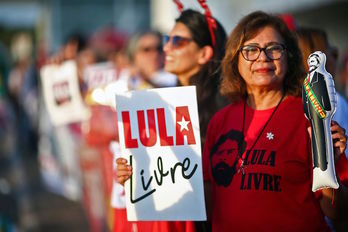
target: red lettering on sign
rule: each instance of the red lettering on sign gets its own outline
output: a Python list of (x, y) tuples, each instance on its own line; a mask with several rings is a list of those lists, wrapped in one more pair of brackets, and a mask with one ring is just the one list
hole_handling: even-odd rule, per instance
[(122, 117), (123, 127), (125, 139), (125, 147), (128, 148), (137, 148), (138, 146), (138, 144), (137, 139), (132, 138), (131, 132), (130, 119), (129, 113), (128, 111), (124, 111), (123, 113), (122, 111)]
[[(151, 147), (157, 144), (157, 134), (155, 109), (146, 110), (147, 121), (145, 118), (145, 110), (137, 110), (138, 134), (141, 144), (146, 147)], [(184, 139), (186, 136), (188, 145), (196, 144), (196, 142), (189, 112), (188, 106), (183, 106), (179, 107), (176, 107), (176, 123), (175, 127), (176, 131), (176, 145), (184, 145)], [(167, 134), (167, 126), (164, 108), (156, 108), (158, 131), (160, 146), (174, 146), (174, 141), (173, 136)], [(123, 128), (126, 148), (138, 148), (138, 137), (132, 137), (130, 118), (129, 111), (123, 111), (122, 116)]]
[(157, 111), (158, 121), (159, 134), (160, 138), (160, 142), (161, 146), (172, 146), (174, 142), (173, 141), (173, 136), (168, 136), (167, 133), (165, 117), (165, 113), (164, 108), (159, 108), (155, 111)]

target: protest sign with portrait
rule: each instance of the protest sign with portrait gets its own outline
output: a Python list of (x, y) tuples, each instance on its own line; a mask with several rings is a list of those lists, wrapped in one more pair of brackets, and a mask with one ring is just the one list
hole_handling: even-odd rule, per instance
[(76, 62), (74, 61), (66, 61), (60, 65), (52, 64), (43, 66), (40, 71), (44, 98), (49, 115), (54, 126), (58, 126), (76, 122), (88, 120), (90, 116), (90, 111), (84, 104), (82, 99), (78, 82)]

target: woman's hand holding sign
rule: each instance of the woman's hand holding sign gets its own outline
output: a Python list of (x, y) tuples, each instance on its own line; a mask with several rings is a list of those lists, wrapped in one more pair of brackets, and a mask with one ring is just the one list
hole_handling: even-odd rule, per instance
[(130, 177), (132, 174), (132, 168), (131, 166), (127, 164), (127, 160), (124, 158), (120, 158), (116, 159), (116, 161), (117, 166), (116, 169), (116, 179), (119, 184), (124, 185), (125, 181), (127, 181)]

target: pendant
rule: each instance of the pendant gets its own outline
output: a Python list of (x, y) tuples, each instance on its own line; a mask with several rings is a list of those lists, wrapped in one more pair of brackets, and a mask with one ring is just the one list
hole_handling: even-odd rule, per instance
[(239, 174), (243, 174), (244, 176), (245, 172), (246, 167), (247, 168), (244, 164), (244, 160), (240, 159), (239, 160), (239, 167), (237, 173)]

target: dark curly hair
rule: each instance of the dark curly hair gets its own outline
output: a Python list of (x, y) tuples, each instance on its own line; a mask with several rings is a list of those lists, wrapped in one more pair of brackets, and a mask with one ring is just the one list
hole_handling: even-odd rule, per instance
[(283, 82), (283, 88), (286, 95), (300, 96), (304, 77), (305, 77), (305, 73), (302, 61), (302, 56), (295, 36), (288, 28), (284, 21), (280, 17), (260, 11), (256, 11), (247, 15), (240, 20), (230, 35), (227, 42), (225, 56), (222, 62), (223, 76), (222, 84), (220, 90), (222, 94), (229, 98), (232, 102), (236, 102), (242, 99), (247, 95), (246, 84), (239, 72), (238, 63), (239, 51), (244, 42), (256, 36), (259, 30), (267, 26), (273, 27), (282, 37), (286, 46), (288, 69)]

